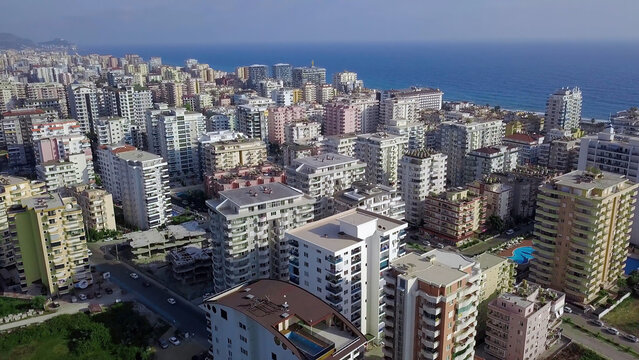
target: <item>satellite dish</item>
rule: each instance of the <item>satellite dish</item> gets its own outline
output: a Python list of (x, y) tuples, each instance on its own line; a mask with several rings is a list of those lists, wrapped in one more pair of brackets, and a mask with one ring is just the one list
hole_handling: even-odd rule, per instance
[(89, 282), (87, 280), (83, 280), (75, 284), (75, 287), (82, 289), (86, 289), (89, 285)]

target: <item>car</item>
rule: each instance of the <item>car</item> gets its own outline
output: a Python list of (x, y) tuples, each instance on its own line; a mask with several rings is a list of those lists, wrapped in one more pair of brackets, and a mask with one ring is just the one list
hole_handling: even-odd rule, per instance
[(606, 329), (607, 332), (613, 335), (618, 335), (619, 333), (619, 332), (616, 328), (610, 327)]
[(71, 298), (71, 302), (73, 303), (77, 303), (78, 301), (77, 297), (73, 296)]
[(570, 307), (566, 306), (564, 306), (564, 312), (569, 314), (573, 312), (573, 311)]
[(87, 256), (92, 256), (93, 254), (91, 250), (88, 250), (87, 254), (89, 255)]
[(629, 334), (624, 334), (623, 337), (624, 338), (629, 341), (635, 343), (639, 342), (639, 338), (636, 337), (636, 336)]
[(143, 284), (144, 287), (149, 287), (151, 286), (150, 282), (146, 281), (144, 281)]
[(113, 290), (112, 289), (107, 287), (106, 289), (105, 287), (105, 293), (109, 295), (113, 293)]
[(600, 320), (593, 320), (592, 323), (597, 326), (602, 327), (604, 326), (604, 323)]
[(159, 345), (161, 349), (165, 349), (169, 347), (169, 344), (164, 340), (160, 339), (159, 341), (158, 339), (158, 345)]
[(437, 247), (440, 249), (442, 249), (446, 246), (445, 245), (440, 243), (438, 245), (437, 243)]
[(507, 236), (508, 235), (510, 235), (514, 234), (514, 230), (512, 229), (510, 229), (506, 231)]
[(430, 248), (431, 244), (429, 241), (424, 241), (423, 243), (425, 246), (429, 246)]
[(169, 298), (168, 297), (167, 302), (172, 305), (176, 304), (176, 300), (173, 298)]
[(83, 294), (79, 294), (78, 297), (81, 301), (83, 301), (87, 300), (87, 295)]
[(132, 279), (138, 279), (139, 277), (140, 276), (136, 273), (131, 273), (130, 276)]
[(176, 346), (180, 345), (181, 343), (179, 339), (177, 337), (173, 336), (169, 338), (168, 341), (172, 344)]
[(115, 303), (120, 303), (123, 301), (119, 298), (117, 298), (116, 300), (115, 298)]

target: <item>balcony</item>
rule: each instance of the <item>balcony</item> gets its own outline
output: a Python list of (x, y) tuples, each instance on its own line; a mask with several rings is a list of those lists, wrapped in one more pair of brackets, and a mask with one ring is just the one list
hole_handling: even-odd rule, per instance
[(341, 295), (334, 295), (330, 294), (326, 296), (326, 300), (329, 304), (334, 305), (339, 305), (342, 303), (343, 299)]
[(333, 294), (340, 294), (344, 291), (343, 290), (342, 286), (336, 286), (331, 284), (327, 284), (325, 288), (328, 291)]

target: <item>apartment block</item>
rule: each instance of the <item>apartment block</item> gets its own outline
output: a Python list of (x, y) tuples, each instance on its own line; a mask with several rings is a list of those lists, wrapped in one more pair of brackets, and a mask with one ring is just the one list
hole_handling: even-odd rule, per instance
[(518, 157), (518, 164), (523, 165), (528, 165), (530, 164), (535, 165), (539, 163), (540, 155), (543, 145), (545, 137), (537, 134), (531, 134), (518, 133), (506, 136), (502, 140), (502, 144), (512, 148), (512, 147), (519, 148)]
[(132, 144), (132, 138), (130, 128), (130, 122), (128, 119), (121, 117), (100, 117), (95, 119), (93, 130), (97, 137), (97, 141), (99, 145), (120, 144), (127, 143)]
[(424, 123), (420, 121), (409, 121), (401, 119), (392, 119), (382, 125), (383, 131), (390, 134), (404, 136), (408, 138), (408, 142), (407, 149), (412, 150), (420, 150), (426, 148), (427, 140), (426, 134), (428, 126)]
[(291, 282), (321, 298), (347, 318), (364, 333), (379, 337), (383, 327), (384, 294), (383, 289), (384, 282), (381, 277), (381, 272), (389, 268), (390, 263), (404, 252), (402, 240), (405, 235), (406, 223), (371, 212), (360, 209), (352, 209), (288, 231), (286, 237), (291, 245), (290, 274)]
[(225, 136), (220, 138), (219, 133), (207, 133), (200, 138), (200, 152), (202, 159), (202, 167), (204, 174), (210, 174), (219, 171), (230, 170), (242, 166), (250, 167), (259, 165), (266, 161), (267, 157), (266, 143), (258, 139), (250, 139), (240, 134), (236, 133), (231, 137)]
[(17, 109), (9, 112), (2, 113), (2, 119), (0, 119), (0, 127), (1, 131), (0, 140), (0, 146), (8, 151), (8, 160), (9, 164), (12, 168), (25, 167), (32, 167), (35, 163), (33, 151), (32, 128), (32, 123), (39, 123), (48, 121), (48, 117), (43, 110), (37, 109), (33, 110), (29, 109)]
[(316, 85), (321, 85), (326, 83), (326, 69), (318, 67), (312, 66), (310, 67), (299, 67), (293, 68), (292, 73), (292, 83), (293, 87), (298, 88), (302, 88), (305, 84), (310, 83)]
[(492, 175), (497, 181), (512, 188), (512, 207), (511, 216), (516, 218), (527, 219), (534, 217), (536, 206), (536, 201), (539, 187), (561, 173), (558, 171), (539, 166), (520, 166), (515, 169), (506, 173), (498, 173)]
[(318, 140), (322, 139), (321, 130), (322, 125), (318, 122), (314, 122), (300, 121), (301, 122), (289, 123), (284, 126), (284, 142), (288, 144), (294, 144), (292, 143), (300, 144)]
[(63, 196), (75, 198), (77, 203), (81, 208), (85, 226), (87, 230), (116, 230), (116, 223), (112, 195), (103, 189), (93, 188), (83, 184), (61, 189)]
[(353, 360), (362, 358), (367, 340), (361, 332), (342, 315), (319, 298), (295, 285), (278, 280), (264, 279), (243, 284), (208, 298), (200, 306), (206, 314), (207, 326), (210, 346), (208, 354), (211, 358), (232, 360), (243, 359), (303, 360), (310, 359), (335, 360)]
[(539, 156), (539, 163), (540, 165), (566, 173), (578, 169), (578, 165), (580, 149), (580, 139), (572, 137), (562, 137), (564, 138), (555, 139), (545, 143), (541, 146)]
[(77, 204), (74, 198), (65, 198), (56, 193), (50, 193), (22, 199), (18, 206), (14, 206), (8, 211), (9, 227), (16, 229), (11, 233), (12, 241), (18, 245), (14, 249), (17, 268), (20, 278), (21, 287), (24, 292), (35, 283), (40, 283), (49, 295), (61, 295), (66, 294), (76, 287), (83, 289), (92, 283), (86, 239), (81, 208)]
[(86, 83), (79, 83), (67, 85), (67, 94), (71, 118), (76, 119), (79, 123), (83, 133), (87, 133), (94, 129), (94, 122), (100, 115), (100, 95), (94, 84), (90, 82)]
[(172, 250), (168, 253), (167, 258), (173, 278), (179, 281), (183, 284), (193, 285), (195, 284), (210, 283), (213, 275), (211, 271), (213, 252), (212, 248), (201, 248), (194, 246), (188, 246)]
[(481, 270), (478, 263), (457, 253), (440, 250), (433, 250), (421, 255), (410, 253), (395, 260), (384, 274), (385, 285), (384, 290), (386, 304), (383, 317), (385, 325), (383, 329), (384, 339), (383, 354), (385, 359), (458, 359), (467, 360), (474, 359), (474, 351), (477, 320), (477, 307), (481, 286)]
[(477, 180), (494, 173), (504, 173), (515, 169), (518, 163), (519, 149), (515, 147), (503, 146), (493, 146), (476, 149), (467, 154), (464, 160), (465, 173), (464, 182), (467, 183)]
[(60, 118), (67, 118), (69, 115), (68, 111), (66, 90), (62, 84), (54, 82), (42, 82), (40, 83), (28, 83), (26, 87), (26, 100), (36, 101), (49, 100), (53, 100), (57, 101), (58, 105), (56, 109)]
[(561, 336), (560, 324), (565, 302), (565, 294), (554, 290), (542, 288), (536, 285), (530, 285), (524, 282), (516, 288), (513, 293), (505, 293), (490, 302), (488, 306), (488, 314), (485, 344), (485, 352), (501, 360), (533, 360), (540, 359), (542, 354), (557, 342)]
[(268, 141), (268, 109), (266, 105), (241, 105), (237, 107), (237, 116), (238, 130), (250, 138), (261, 139), (266, 142)]
[(293, 160), (291, 165), (286, 169), (287, 177), (287, 183), (296, 188), (301, 190), (315, 200), (314, 207), (314, 218), (319, 219), (334, 213), (334, 194), (349, 188), (353, 182), (364, 180), (365, 174), (366, 164), (354, 158), (349, 157), (337, 154), (328, 153), (315, 156), (299, 158)]
[(511, 220), (513, 205), (513, 187), (507, 184), (501, 182), (498, 178), (491, 176), (487, 176), (479, 180), (474, 181), (468, 185), (468, 189), (473, 193), (484, 198), (485, 216), (488, 220), (491, 216), (495, 216), (505, 221)]
[(392, 186), (396, 186), (398, 181), (398, 169), (400, 160), (403, 155), (408, 143), (407, 137), (394, 135), (382, 132), (379, 133), (358, 135), (355, 144), (355, 156), (369, 166), (366, 172), (367, 181), (383, 185)]
[(409, 150), (402, 157), (399, 166), (399, 190), (406, 205), (406, 221), (414, 225), (420, 224), (423, 218), (424, 202), (427, 196), (435, 194), (439, 194), (445, 191), (447, 160), (447, 156), (441, 153), (430, 150)]
[(553, 129), (574, 129), (579, 128), (579, 122), (581, 121), (582, 99), (582, 94), (580, 89), (576, 87), (572, 89), (566, 88), (560, 89), (551, 94), (546, 102), (545, 123), (544, 127), (548, 130)]
[(269, 162), (265, 162), (260, 165), (250, 167), (246, 166), (238, 167), (228, 170), (221, 170), (206, 174), (204, 181), (205, 190), (207, 195), (215, 197), (219, 196), (219, 192), (227, 190), (267, 184), (272, 183), (286, 183), (286, 175), (284, 170), (278, 166)]
[(324, 138), (324, 151), (327, 153), (333, 153), (351, 157), (355, 157), (355, 144), (357, 137), (355, 134), (346, 134), (340, 135), (328, 136)]
[(484, 231), (485, 215), (484, 202), (481, 196), (476, 195), (467, 189), (457, 188), (438, 195), (430, 195), (426, 197), (425, 202), (423, 216), (423, 228), (434, 237), (446, 243), (457, 246), (461, 245), (480, 233)]
[(357, 115), (357, 111), (356, 107), (345, 102), (332, 102), (325, 104), (324, 108), (325, 112), (324, 121), (324, 134), (328, 136), (355, 133), (361, 133), (361, 124)]
[(541, 187), (537, 199), (533, 247), (535, 251), (535, 258), (531, 260), (531, 280), (544, 287), (549, 287), (564, 292), (568, 300), (581, 303), (589, 303), (596, 298), (600, 289), (612, 287), (624, 272), (624, 265), (627, 255), (638, 185), (622, 175), (604, 172), (574, 171), (555, 178)]
[(214, 287), (216, 292), (231, 288), (247, 281), (263, 278), (289, 279), (289, 262), (290, 246), (284, 238), (284, 231), (302, 226), (313, 219), (313, 199), (305, 195), (301, 191), (279, 183), (223, 191), (219, 193), (219, 198), (206, 201), (209, 212), (214, 256), (213, 261)]
[(482, 272), (481, 291), (480, 289), (477, 322), (477, 339), (482, 341), (485, 337), (486, 331), (486, 323), (488, 315), (488, 304), (493, 300), (503, 293), (510, 292), (514, 289), (515, 281), (515, 263), (509, 259), (486, 252), (474, 257), (474, 260), (479, 263)]
[(405, 204), (398, 190), (392, 187), (369, 183), (362, 181), (356, 181), (352, 183), (351, 187), (345, 190), (337, 192), (333, 195), (334, 207), (334, 212), (338, 213), (352, 209), (358, 208), (398, 220), (403, 220), (405, 217)]
[(301, 121), (305, 116), (305, 112), (303, 108), (298, 106), (287, 106), (285, 107), (269, 107), (267, 119), (268, 119), (268, 138), (270, 143), (280, 145), (285, 142), (285, 125)]

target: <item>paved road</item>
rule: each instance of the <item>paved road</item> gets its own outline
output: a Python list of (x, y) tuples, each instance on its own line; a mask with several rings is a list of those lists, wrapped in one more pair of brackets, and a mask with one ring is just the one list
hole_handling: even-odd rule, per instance
[[(623, 334), (617, 335), (612, 335), (605, 331), (606, 326), (602, 327), (598, 327), (591, 322), (591, 318), (580, 314), (564, 314), (564, 317), (570, 318), (574, 323), (588, 329), (589, 331), (599, 333), (609, 339), (623, 346), (629, 346), (635, 350), (635, 351), (639, 352), (639, 343), (633, 343), (625, 339), (621, 335)], [(587, 334), (583, 334), (587, 336)]]
[[(105, 260), (103, 254), (97, 250), (92, 250), (94, 254), (92, 261), (99, 272), (110, 272), (111, 276), (109, 280), (115, 283), (120, 287), (130, 293), (130, 296), (151, 310), (159, 315), (171, 324), (181, 330), (195, 333), (195, 340), (208, 347), (205, 314), (195, 305), (189, 302), (178, 295), (170, 291), (159, 283), (139, 272), (135, 272), (140, 276), (137, 280), (130, 277), (130, 273), (134, 271), (127, 265), (117, 261), (111, 260)], [(174, 298), (177, 303), (172, 305), (167, 302), (168, 297)], [(142, 283), (146, 280), (151, 284), (149, 287), (144, 287)]]
[(581, 331), (567, 324), (562, 325), (564, 335), (573, 340), (573, 342), (580, 344), (612, 360), (638, 360), (630, 354), (619, 350), (613, 346), (603, 341)]

